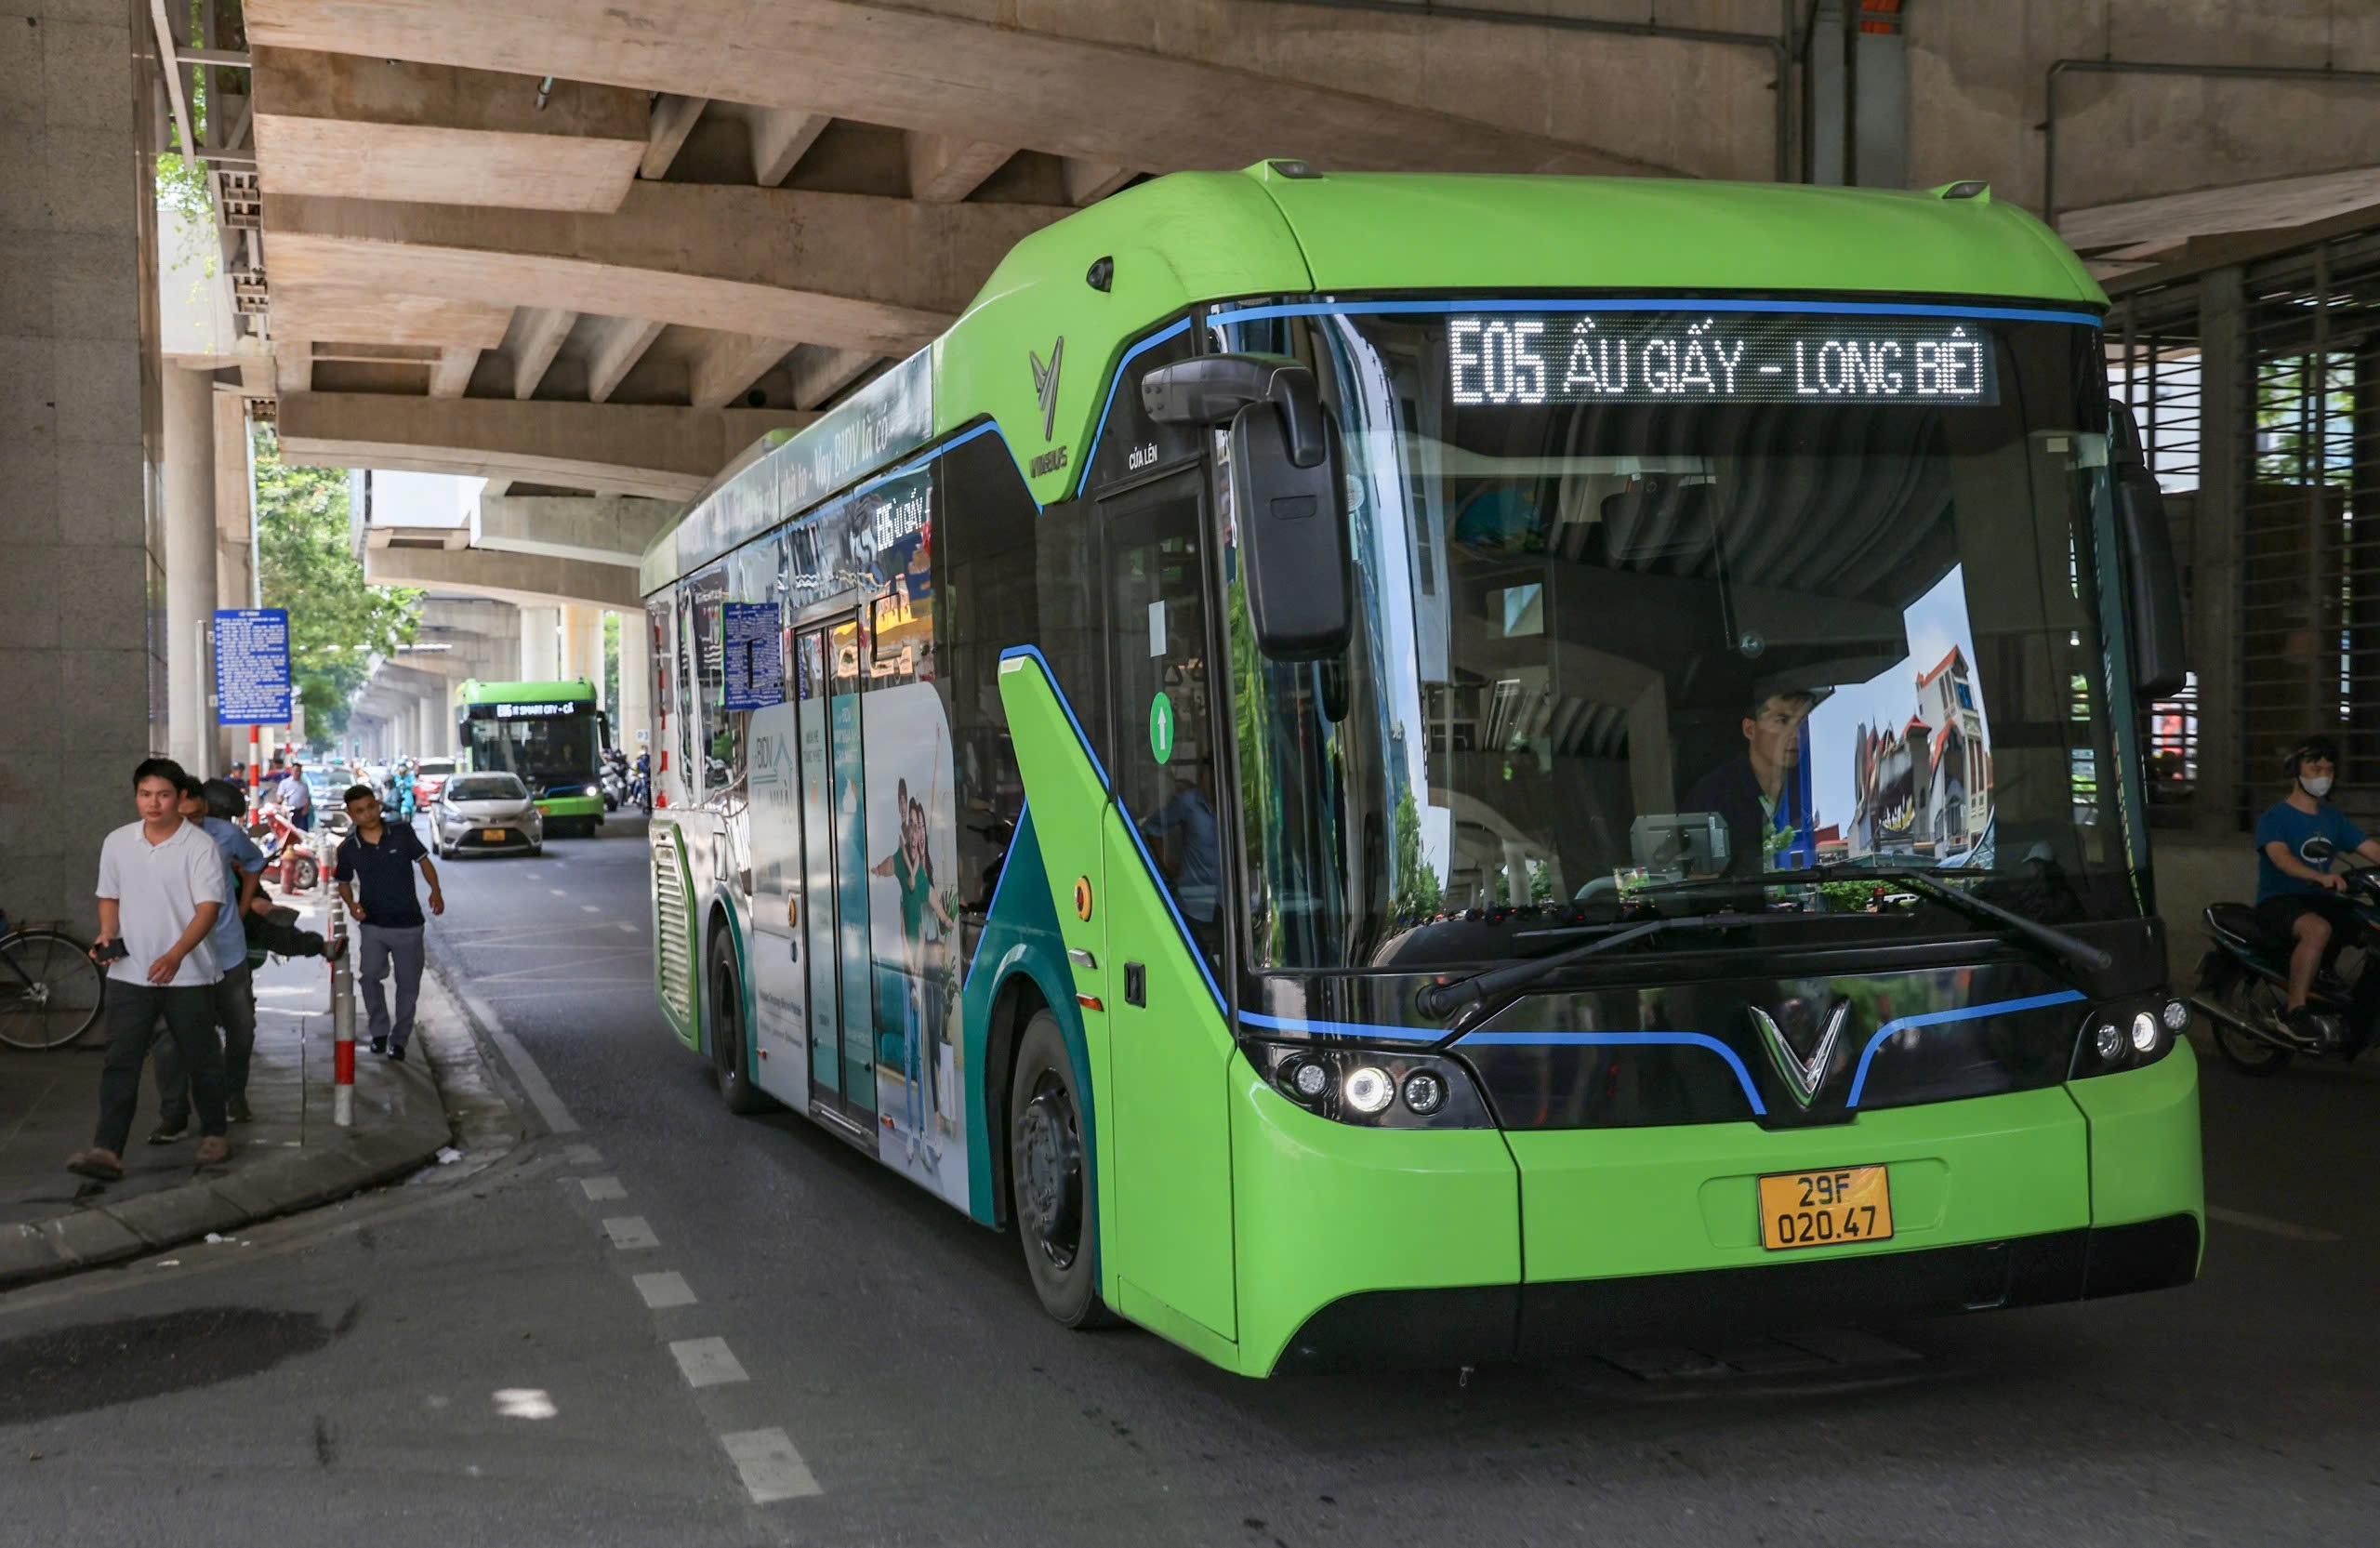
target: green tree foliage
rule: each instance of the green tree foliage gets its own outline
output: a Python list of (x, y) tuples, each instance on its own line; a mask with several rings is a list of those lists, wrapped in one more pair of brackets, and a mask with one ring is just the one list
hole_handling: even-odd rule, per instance
[(276, 436), (260, 430), (257, 447), (257, 489), (262, 604), (289, 610), (293, 680), (302, 688), (310, 736), (330, 738), (345, 734), (350, 697), (364, 681), (373, 653), (387, 654), (416, 636), (419, 590), (370, 586), (350, 549), (350, 504), (346, 474), (341, 470), (289, 466), (281, 461)]
[(1444, 910), (1443, 887), (1423, 850), (1416, 800), (1409, 786), (1401, 790), (1394, 814), (1395, 875), (1397, 912), (1401, 920), (1411, 924), (1428, 921)]

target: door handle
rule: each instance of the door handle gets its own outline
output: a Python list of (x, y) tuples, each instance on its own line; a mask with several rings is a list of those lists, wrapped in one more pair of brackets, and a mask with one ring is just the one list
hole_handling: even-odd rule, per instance
[(1146, 972), (1144, 963), (1128, 960), (1124, 965), (1124, 999), (1130, 1006), (1146, 1008)]

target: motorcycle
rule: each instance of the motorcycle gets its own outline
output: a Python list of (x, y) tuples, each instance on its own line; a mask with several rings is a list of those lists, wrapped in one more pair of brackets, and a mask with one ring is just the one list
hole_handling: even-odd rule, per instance
[(629, 786), (625, 760), (614, 753), (606, 757), (600, 782), (603, 802), (607, 811), (618, 811), (627, 796)]
[(266, 855), (266, 872), (273, 876), (284, 892), (308, 891), (321, 882), (322, 867), (305, 833), (291, 823), (278, 805), (268, 803), (258, 808), (249, 833)]
[[(2228, 1063), (2247, 1075), (2270, 1077), (2307, 1049), (2280, 1028), (2287, 999), (2290, 945), (2268, 938), (2250, 904), (2221, 902), (2208, 905), (2203, 916), (2216, 944), (2202, 958), (2193, 1005), (2207, 1017), (2217, 1050)], [(2380, 867), (2347, 871), (2346, 897), (2365, 933), (2367, 954), (2352, 981), (2329, 965), (2318, 972), (2307, 1001), (2325, 1028), (2321, 1052), (2353, 1061), (2372, 1041), (2380, 1007), (2380, 979), (2368, 954), (2380, 951)]]

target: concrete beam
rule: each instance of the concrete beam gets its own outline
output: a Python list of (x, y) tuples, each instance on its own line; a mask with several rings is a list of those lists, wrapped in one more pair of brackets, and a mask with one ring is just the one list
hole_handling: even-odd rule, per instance
[[(1645, 113), (1643, 92), (1610, 89), (1654, 63), (1699, 66), (1698, 99), (1726, 100), (1739, 77), (1768, 80), (1773, 61), (1749, 49), (1725, 59), (1673, 40), (1597, 37), (1586, 50), (1576, 33), (1429, 17), (1300, 10), (1292, 27), (1263, 0), (1186, 0), (1162, 7), (1119, 7), (1110, 0), (1046, 0), (1019, 26), (1012, 7), (982, 20), (980, 0), (906, 0), (900, 7), (838, 0), (632, 0), (494, 7), (482, 0), (248, 0), (245, 20), (251, 40), (602, 81), (829, 115), (1159, 170), (1243, 165), (1286, 150), (1333, 168), (1630, 174), (1672, 170), (1602, 147), (1662, 143), (1670, 119)], [(1765, 176), (1772, 148), (1727, 163), (1705, 153), (1694, 173)], [(1715, 121), (1706, 128), (1712, 145), (1750, 139)], [(1477, 118), (1440, 111), (1449, 99), (1474, 105)]]
[(906, 138), (910, 197), (920, 202), (939, 204), (962, 201), (1016, 153), (1017, 146), (988, 143), (932, 133), (913, 131)]
[(722, 408), (741, 394), (795, 347), (792, 341), (720, 333), (698, 347), (689, 362), (690, 402), (696, 408)]
[(493, 551), (516, 552), (634, 566), (655, 537), (683, 509), (678, 502), (612, 496), (505, 496), (481, 498), (469, 546)]
[(2380, 204), (2380, 166), (2209, 189), (2063, 212), (2058, 217), (2058, 234), (2080, 252), (2095, 254), (2132, 248), (2147, 253), (2181, 245), (2196, 237), (2298, 226)]
[(419, 626), (425, 630), (479, 636), (493, 640), (517, 639), (519, 627), (518, 607), (486, 598), (431, 595), (422, 599)]
[(949, 324), (997, 262), (1018, 240), (1067, 213), (1064, 207), (1005, 204), (922, 205), (912, 201), (806, 191), (640, 181), (614, 215), (564, 215), (274, 195), (263, 200), (276, 283), (330, 284), (465, 299), (494, 305), (548, 306), (894, 354), (906, 353)]
[(1063, 169), (1066, 199), (1071, 205), (1087, 205), (1118, 191), (1137, 174), (1134, 169), (1084, 158), (1066, 158)]
[(829, 115), (807, 112), (795, 109), (747, 106), (744, 111), (748, 127), (755, 182), (761, 187), (780, 186), (802, 156), (833, 121)]
[(593, 320), (588, 362), (588, 400), (603, 404), (659, 336), (666, 324), (635, 317), (609, 317)]
[(684, 501), (694, 496), (728, 462), (771, 429), (800, 427), (815, 416), (772, 410), (695, 410), (656, 406), (480, 399), (444, 400), (387, 394), (285, 392), (278, 415), (284, 455), (295, 463), (484, 475), (498, 470), (536, 483)]
[(708, 103), (705, 98), (665, 94), (654, 103), (647, 143), (641, 152), (640, 175), (646, 179), (662, 179)]
[(577, 312), (541, 306), (517, 309), (509, 342), (513, 375), (512, 387), (516, 399), (530, 399), (577, 320)]
[(496, 347), (503, 341), (511, 313), (507, 307), (422, 293), (392, 292), (336, 284), (283, 283), (276, 271), (271, 296), (271, 324), (275, 338), (469, 348), (475, 351)]
[(791, 364), (794, 403), (805, 410), (817, 408), (872, 367), (880, 357), (864, 351), (840, 350), (806, 345), (795, 352)]
[(366, 580), (372, 584), (435, 588), (499, 598), (533, 606), (566, 602), (620, 610), (641, 608), (635, 571), (619, 565), (595, 563), (535, 555), (478, 550), (407, 549), (367, 550), (364, 560)]
[(644, 154), (650, 116), (643, 92), (559, 79), (541, 94), (540, 77), (343, 53), (262, 47), (255, 51), (255, 138), (260, 180), (277, 192), (383, 200), (563, 210), (611, 211), (626, 192)]
[(479, 359), (480, 350), (469, 347), (450, 347), (442, 351), (430, 372), (428, 394), (434, 398), (460, 398), (464, 395)]

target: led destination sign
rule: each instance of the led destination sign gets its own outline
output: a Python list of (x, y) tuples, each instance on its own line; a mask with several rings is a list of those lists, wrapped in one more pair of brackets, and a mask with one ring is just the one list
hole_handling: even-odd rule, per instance
[(1508, 405), (1689, 401), (1778, 404), (1802, 402), (1996, 404), (1997, 385), (1992, 339), (1977, 324), (1920, 318), (1605, 312), (1452, 316), (1448, 326), (1449, 394), (1456, 404)]

